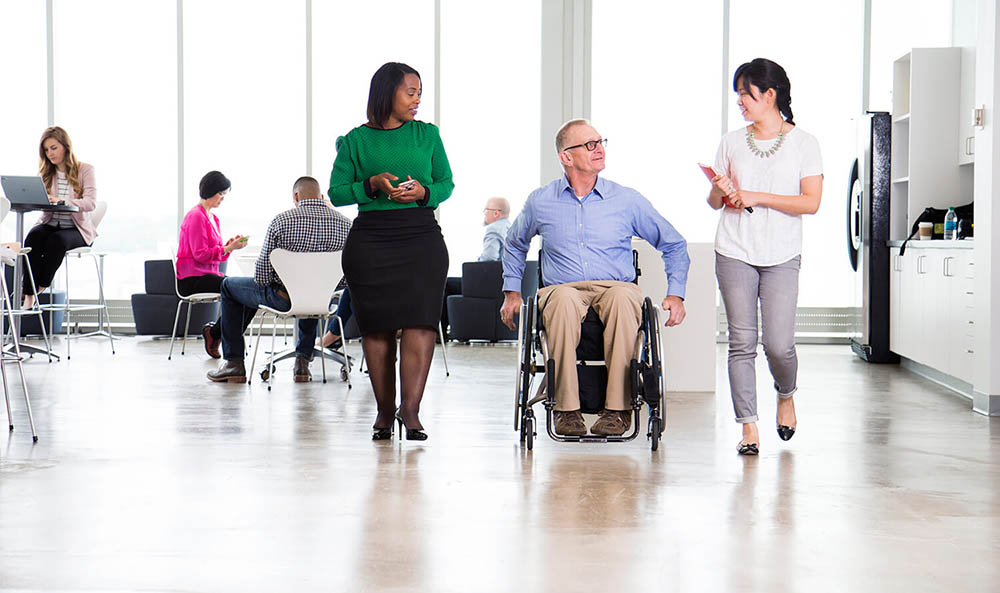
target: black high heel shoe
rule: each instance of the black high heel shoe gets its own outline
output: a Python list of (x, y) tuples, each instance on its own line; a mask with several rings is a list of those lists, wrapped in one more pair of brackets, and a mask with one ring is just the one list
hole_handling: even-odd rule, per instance
[[(777, 432), (782, 441), (786, 441), (790, 440), (795, 433), (796, 427), (789, 426), (785, 425), (777, 424)], [(780, 404), (780, 397), (779, 402)]]
[(373, 441), (386, 440), (391, 440), (393, 434), (393, 430), (394, 426), (390, 422), (390, 426), (386, 428), (380, 428), (373, 426), (372, 439)]
[[(415, 429), (405, 428), (405, 434), (406, 440), (424, 441), (428, 439), (428, 435), (421, 429)], [(400, 434), (403, 435), (404, 427), (404, 423), (400, 412), (398, 409), (395, 414), (395, 418), (399, 426)]]

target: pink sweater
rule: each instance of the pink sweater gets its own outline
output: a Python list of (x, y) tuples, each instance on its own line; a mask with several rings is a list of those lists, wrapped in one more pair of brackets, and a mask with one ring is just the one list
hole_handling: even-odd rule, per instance
[(179, 237), (177, 257), (177, 279), (197, 276), (210, 275), (223, 276), (219, 271), (219, 264), (229, 258), (230, 254), (225, 253), (218, 218), (215, 214), (210, 215), (199, 203), (187, 212), (181, 225)]
[[(83, 192), (82, 196), (77, 195), (71, 184), (69, 187), (70, 195), (66, 200), (67, 204), (79, 207), (79, 211), (71, 214), (74, 223), (87, 245), (91, 245), (98, 234), (91, 216), (96, 207), (96, 187), (94, 170), (93, 166), (81, 162), (79, 169), (79, 181)], [(58, 195), (58, 176), (53, 176), (50, 188), (48, 190), (51, 195)], [(47, 224), (53, 217), (52, 211), (45, 211), (37, 224)]]

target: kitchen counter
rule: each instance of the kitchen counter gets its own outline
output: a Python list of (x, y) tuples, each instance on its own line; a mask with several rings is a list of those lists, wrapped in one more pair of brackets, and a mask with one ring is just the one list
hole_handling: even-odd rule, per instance
[[(935, 240), (919, 240), (915, 239), (911, 240), (907, 243), (907, 249), (916, 248), (956, 249), (974, 249), (974, 240), (970, 238), (955, 241)], [(901, 247), (903, 242), (900, 240), (886, 242), (888, 247)]]

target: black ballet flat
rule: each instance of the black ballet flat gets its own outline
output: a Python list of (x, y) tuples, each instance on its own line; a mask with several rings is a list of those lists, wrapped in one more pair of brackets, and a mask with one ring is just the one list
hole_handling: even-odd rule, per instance
[[(405, 436), (406, 440), (421, 441), (427, 440), (428, 436), (423, 429), (415, 429), (405, 428)], [(398, 409), (395, 415), (396, 420), (399, 425), (400, 435), (404, 434), (404, 422)]]
[(373, 426), (372, 439), (374, 441), (387, 440), (391, 440), (393, 433), (393, 426), (391, 423), (388, 428), (378, 428)]
[(757, 443), (752, 443), (740, 442), (738, 445), (738, 454), (748, 456), (755, 456), (759, 454), (759, 447)]
[(795, 432), (795, 427), (793, 427), (782, 425), (777, 425), (777, 432), (779, 436), (783, 441), (787, 441), (791, 439)]

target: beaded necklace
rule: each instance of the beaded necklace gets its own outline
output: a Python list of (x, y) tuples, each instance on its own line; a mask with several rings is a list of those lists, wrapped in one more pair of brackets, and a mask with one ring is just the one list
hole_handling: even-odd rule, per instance
[(779, 130), (775, 144), (767, 150), (760, 149), (756, 144), (752, 130), (752, 125), (747, 127), (746, 134), (746, 144), (751, 153), (761, 158), (768, 158), (773, 155), (779, 150), (783, 143), (785, 135), (782, 130), (783, 128), (783, 122), (782, 126)]

